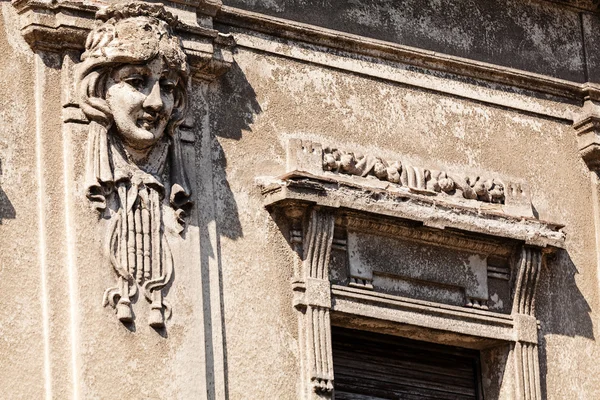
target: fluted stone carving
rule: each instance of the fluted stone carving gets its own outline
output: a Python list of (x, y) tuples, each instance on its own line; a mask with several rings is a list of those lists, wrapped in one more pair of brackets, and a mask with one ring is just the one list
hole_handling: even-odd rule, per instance
[(517, 339), (514, 346), (514, 355), (517, 375), (516, 388), (518, 397), (527, 400), (542, 400), (539, 373), (539, 365), (537, 323), (535, 316), (535, 296), (541, 268), (543, 255), (540, 249), (528, 246), (523, 246), (518, 264), (517, 275), (515, 283), (515, 293), (513, 303), (513, 317), (517, 334)]
[[(303, 261), (301, 270), (295, 278), (294, 284), (296, 295), (296, 306), (301, 313), (299, 317), (302, 328), (303, 336), (301, 347), (304, 369), (304, 377), (303, 388), (306, 399), (319, 398), (330, 398), (333, 391), (333, 367), (330, 318), (331, 300), (329, 274), (329, 266), (334, 230), (334, 215), (321, 209), (315, 209), (310, 212), (308, 220), (305, 224), (304, 235), (301, 248), (297, 248), (301, 253)], [(292, 231), (293, 241), (295, 236)]]

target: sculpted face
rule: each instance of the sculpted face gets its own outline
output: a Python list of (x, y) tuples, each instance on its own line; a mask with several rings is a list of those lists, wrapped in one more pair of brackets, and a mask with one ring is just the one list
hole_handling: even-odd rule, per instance
[(115, 69), (112, 73), (107, 82), (106, 100), (114, 118), (114, 123), (123, 142), (128, 149), (143, 156), (161, 139), (175, 106), (175, 91), (178, 81), (177, 74), (169, 70), (161, 56), (147, 63), (139, 65), (129, 64)]

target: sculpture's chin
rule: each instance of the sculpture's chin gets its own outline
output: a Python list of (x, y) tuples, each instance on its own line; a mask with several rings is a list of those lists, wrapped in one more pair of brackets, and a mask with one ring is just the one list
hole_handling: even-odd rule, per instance
[(140, 127), (136, 127), (133, 129), (120, 129), (119, 132), (123, 140), (127, 147), (139, 151), (146, 151), (151, 149), (162, 137), (164, 133), (164, 128), (160, 127), (156, 127), (151, 129), (144, 129)]

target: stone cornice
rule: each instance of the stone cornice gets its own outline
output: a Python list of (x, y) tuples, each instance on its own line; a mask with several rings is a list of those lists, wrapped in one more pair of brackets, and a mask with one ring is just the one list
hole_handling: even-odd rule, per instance
[(543, 221), (534, 218), (516, 217), (497, 212), (440, 202), (423, 195), (408, 193), (390, 193), (369, 188), (362, 188), (357, 185), (349, 186), (341, 182), (328, 181), (305, 173), (292, 173), (276, 179), (259, 182), (264, 196), (266, 207), (297, 207), (303, 205), (316, 205), (341, 211), (343, 215), (350, 213), (371, 220), (378, 225), (383, 221), (413, 221), (426, 227), (457, 232), (464, 235), (485, 240), (491, 240), (490, 245), (506, 240), (543, 248), (564, 248), (565, 234), (561, 231), (562, 225)]
[[(71, 50), (80, 51), (84, 48), (86, 38), (93, 24), (95, 13), (102, 4), (94, 2), (61, 1), (15, 0), (11, 2), (19, 14), (21, 31), (25, 39), (34, 51), (62, 52)], [(232, 36), (222, 34), (212, 28), (212, 18), (221, 6), (220, 0), (178, 0), (164, 3), (167, 9), (177, 15), (180, 21), (176, 33), (181, 39), (195, 78), (211, 80), (223, 73), (230, 67), (233, 61), (232, 50), (234, 43)]]
[(516, 69), (426, 50), (319, 27), (231, 7), (223, 6), (215, 18), (215, 22), (282, 38), (306, 43), (353, 54), (404, 63), (418, 67), (501, 84), (580, 101), (586, 98), (597, 98), (600, 94), (600, 85), (589, 83), (582, 84)]

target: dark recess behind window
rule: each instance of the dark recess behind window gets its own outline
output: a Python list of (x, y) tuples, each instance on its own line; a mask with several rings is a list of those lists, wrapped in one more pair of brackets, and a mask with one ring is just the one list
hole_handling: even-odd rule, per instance
[(392, 336), (336, 327), (332, 327), (332, 336), (335, 388), (335, 400), (417, 399), (478, 400), (482, 399), (480, 384), (479, 351), (439, 345)]

